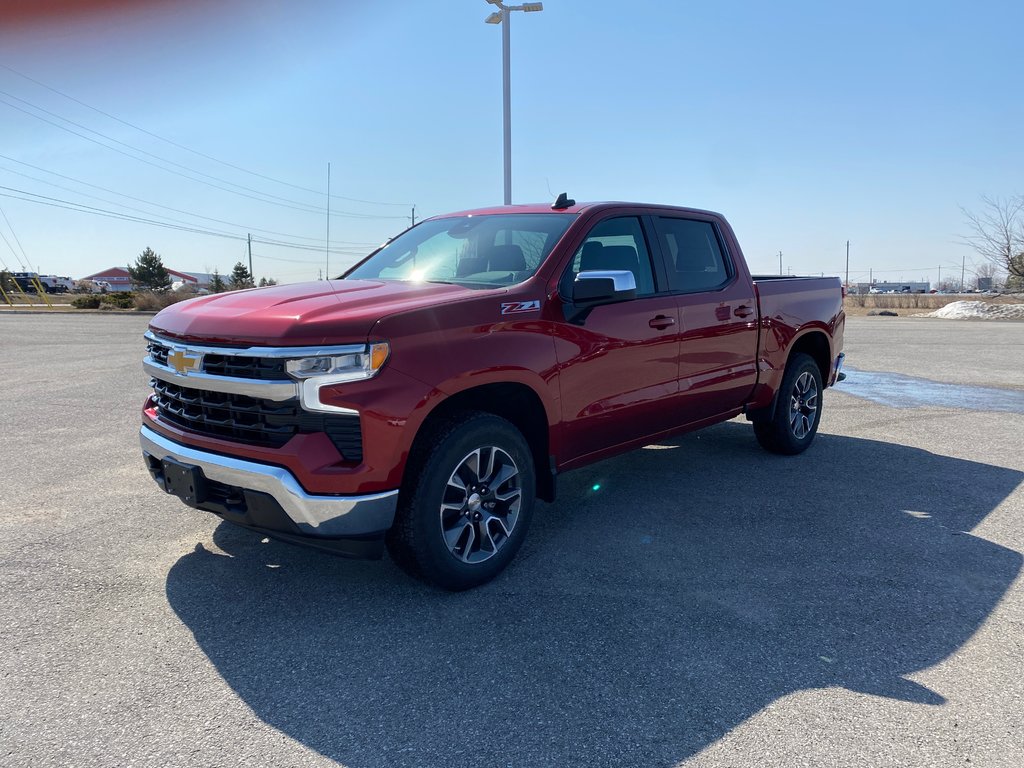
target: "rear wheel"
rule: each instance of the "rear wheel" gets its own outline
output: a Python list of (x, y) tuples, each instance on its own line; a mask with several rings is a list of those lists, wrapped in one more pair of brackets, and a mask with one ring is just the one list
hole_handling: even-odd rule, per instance
[(802, 353), (792, 355), (785, 371), (777, 398), (775, 413), (771, 418), (754, 423), (755, 434), (761, 446), (772, 452), (787, 455), (795, 455), (807, 449), (813, 440), (820, 422), (823, 389), (821, 373), (813, 358)]
[(448, 590), (464, 590), (489, 581), (506, 567), (518, 551), (530, 522), (535, 495), (535, 473), (531, 451), (521, 433), (509, 422), (494, 415), (477, 413), (446, 423), (434, 432), (410, 461), (408, 481), (401, 494), (395, 522), (385, 540), (395, 562), (410, 574)]

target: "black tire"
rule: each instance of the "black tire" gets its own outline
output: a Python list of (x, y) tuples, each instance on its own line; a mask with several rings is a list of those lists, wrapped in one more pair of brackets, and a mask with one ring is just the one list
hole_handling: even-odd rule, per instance
[(760, 445), (768, 451), (785, 455), (796, 455), (806, 450), (812, 443), (820, 423), (823, 387), (821, 373), (815, 361), (808, 354), (798, 353), (791, 357), (785, 370), (777, 397), (774, 415), (769, 419), (754, 422), (754, 431)]
[(509, 421), (487, 413), (472, 413), (440, 425), (419, 443), (409, 461), (394, 523), (385, 540), (393, 560), (410, 575), (452, 592), (468, 589), (491, 580), (511, 562), (525, 537), (531, 520), (535, 497), (536, 477), (532, 453), (522, 434)]

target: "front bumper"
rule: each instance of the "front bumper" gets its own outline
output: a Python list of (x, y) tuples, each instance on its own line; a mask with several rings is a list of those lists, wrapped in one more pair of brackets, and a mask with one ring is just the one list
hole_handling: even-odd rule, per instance
[[(167, 438), (144, 425), (140, 431), (141, 446), (149, 471), (164, 490), (168, 490), (163, 474), (163, 461), (168, 460), (200, 469), (210, 488), (197, 503), (188, 502), (191, 506), (213, 512), (227, 520), (283, 538), (333, 549), (345, 549), (328, 545), (329, 539), (380, 539), (393, 522), (398, 498), (398, 490), (355, 496), (309, 494), (304, 490), (291, 472), (281, 467), (227, 456), (183, 445)], [(342, 554), (368, 554), (346, 552)]]

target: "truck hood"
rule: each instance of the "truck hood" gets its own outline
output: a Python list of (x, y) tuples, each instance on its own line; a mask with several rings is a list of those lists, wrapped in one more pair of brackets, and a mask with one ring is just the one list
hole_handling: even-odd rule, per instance
[(205, 296), (172, 305), (155, 316), (150, 325), (154, 333), (185, 341), (219, 344), (249, 344), (263, 346), (314, 346), (354, 342), (366, 339), (373, 325), (382, 318), (395, 313), (434, 306), (480, 294), (475, 290), (448, 284), (360, 280), (331, 280), (269, 287)]

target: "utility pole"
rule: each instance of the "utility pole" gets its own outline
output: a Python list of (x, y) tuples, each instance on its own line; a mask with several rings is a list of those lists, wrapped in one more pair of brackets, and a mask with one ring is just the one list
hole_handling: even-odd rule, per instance
[(251, 236), (251, 232), (248, 235), (248, 253), (249, 269), (250, 277), (255, 287), (255, 278), (253, 270), (252, 255), (252, 250), (251, 245), (252, 241)]
[(961, 293), (965, 288), (965, 262), (966, 256), (965, 258), (965, 254), (962, 258), (961, 284)]
[(412, 206), (411, 215), (411, 226), (415, 226), (416, 222), (415, 206), (416, 205)]
[(939, 265), (938, 270), (938, 278), (937, 289), (940, 284), (941, 286), (941, 265)]
[(330, 167), (331, 165), (329, 161), (327, 164), (327, 202), (326, 206), (327, 210), (326, 233), (325, 262), (325, 272), (329, 281), (329, 273), (329, 257), (330, 219)]
[(850, 242), (851, 241), (847, 240), (846, 245), (846, 273), (845, 284), (849, 289), (849, 260)]
[(780, 276), (784, 274), (783, 269), (783, 254), (781, 250), (779, 252)]
[(872, 269), (873, 268), (869, 268), (869, 286), (873, 284)]

